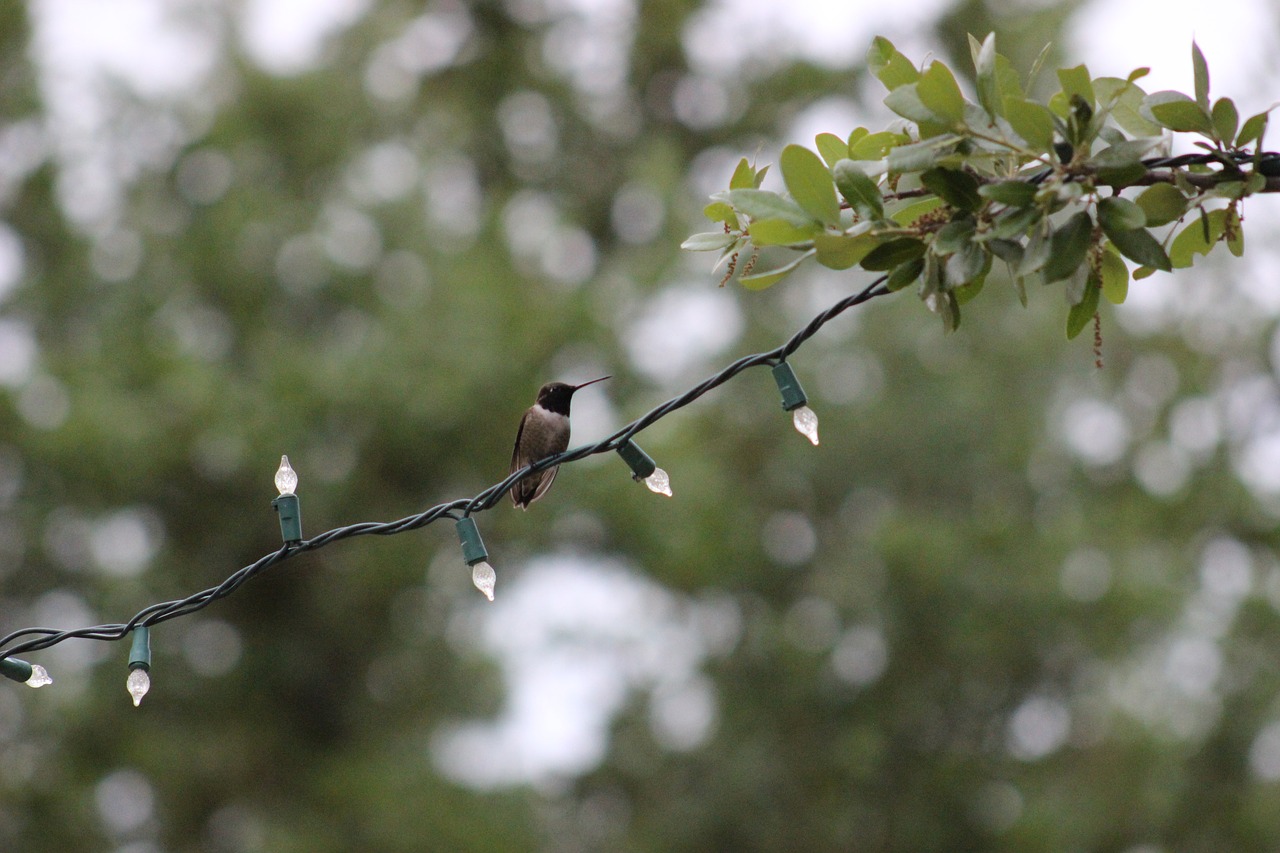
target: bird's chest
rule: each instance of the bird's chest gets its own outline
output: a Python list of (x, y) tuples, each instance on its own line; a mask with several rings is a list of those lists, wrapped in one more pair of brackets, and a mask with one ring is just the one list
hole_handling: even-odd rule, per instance
[(562, 451), (567, 448), (570, 434), (570, 422), (567, 416), (546, 410), (540, 406), (534, 406), (527, 414), (521, 433), (521, 448), (531, 460)]

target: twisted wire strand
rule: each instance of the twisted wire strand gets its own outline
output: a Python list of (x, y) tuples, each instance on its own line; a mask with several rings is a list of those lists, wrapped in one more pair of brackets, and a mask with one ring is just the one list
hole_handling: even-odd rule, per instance
[(817, 315), (783, 344), (771, 350), (744, 356), (676, 397), (656, 407), (600, 441), (574, 448), (528, 465), (471, 498), (458, 499), (432, 507), (420, 513), (389, 522), (361, 522), (329, 530), (299, 543), (287, 544), (236, 571), (219, 584), (181, 599), (152, 604), (135, 614), (129, 621), (68, 630), (32, 627), (12, 632), (0, 639), (0, 659), (27, 652), (49, 648), (70, 639), (121, 640), (139, 626), (149, 626), (195, 613), (217, 600), (228, 597), (253, 578), (297, 554), (314, 551), (338, 541), (361, 535), (388, 536), (419, 529), (446, 517), (453, 520), (492, 508), (518, 481), (532, 473), (620, 448), (645, 428), (689, 404), (748, 369), (760, 365), (775, 365), (793, 354), (825, 324), (848, 309), (890, 292), (884, 285), (887, 276), (880, 276), (864, 289), (842, 299)]

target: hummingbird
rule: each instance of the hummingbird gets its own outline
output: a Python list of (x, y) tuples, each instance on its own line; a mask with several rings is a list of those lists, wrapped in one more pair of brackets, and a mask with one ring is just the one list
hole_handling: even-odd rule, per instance
[[(532, 463), (567, 450), (570, 438), (570, 407), (573, 394), (582, 388), (612, 377), (605, 376), (577, 385), (555, 382), (543, 385), (538, 392), (535, 404), (526, 411), (520, 423), (513, 451), (510, 472), (514, 473)], [(527, 476), (513, 486), (510, 493), (515, 506), (525, 509), (550, 488), (556, 476), (558, 465)]]

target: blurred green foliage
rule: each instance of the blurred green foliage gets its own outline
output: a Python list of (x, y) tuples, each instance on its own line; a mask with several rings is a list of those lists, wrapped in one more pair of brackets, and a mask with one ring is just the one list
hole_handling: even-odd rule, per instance
[[(501, 506), (480, 521), (500, 582), (492, 612), (478, 603), (451, 529), (346, 542), (290, 562), (200, 614), (153, 629), (153, 690), (136, 710), (125, 693), (126, 644), (68, 643), (40, 655), (55, 685), (0, 690), (0, 849), (39, 851), (802, 850), (1263, 850), (1280, 834), (1277, 707), (1280, 573), (1266, 488), (1249, 487), (1250, 417), (1276, 395), (1264, 345), (1273, 325), (1205, 264), (1195, 286), (1215, 300), (1192, 324), (1173, 315), (1104, 327), (1106, 367), (1060, 338), (1061, 302), (1033, 289), (1026, 310), (1004, 279), (951, 336), (893, 296), (834, 321), (792, 360), (823, 423), (820, 448), (795, 435), (764, 371), (748, 373), (645, 434), (644, 446), (673, 477), (674, 499), (652, 497), (613, 458), (566, 467), (554, 492), (526, 515)], [(699, 69), (684, 42), (697, 2), (637, 4), (615, 80), (599, 79), (577, 14), (531, 3), (377, 4), (329, 41), (316, 67), (285, 76), (264, 72), (239, 48), (229, 6), (203, 22), (220, 46), (208, 85), (165, 103), (113, 89), (99, 139), (123, 193), (113, 202), (47, 137), (31, 170), (5, 172), (2, 220), (21, 241), (24, 274), (0, 308), (0, 343), (13, 355), (0, 400), (0, 627), (122, 620), (147, 604), (210, 586), (279, 544), (270, 477), (286, 451), (299, 472), (304, 531), (398, 517), (481, 489), (503, 476), (518, 418), (542, 382), (613, 372), (605, 394), (617, 422), (636, 416), (738, 354), (770, 347), (849, 288), (848, 274), (814, 271), (763, 295), (716, 289), (716, 276), (678, 251), (710, 186), (724, 185), (739, 156), (775, 142), (811, 104), (836, 95), (858, 110), (867, 75), (777, 56), (727, 78)], [(685, 728), (698, 710), (650, 683), (624, 692), (601, 761), (527, 785), (468, 786), (440, 768), (441, 733), (459, 721), (498, 719), (510, 697), (509, 663), (488, 654), (499, 607), (539, 560), (618, 563), (664, 592), (648, 604), (654, 632), (685, 611), (704, 614), (688, 649), (712, 703), (708, 726)], [(48, 116), (20, 5), (0, 9), (0, 139)], [(1010, 57), (1033, 57), (1067, 6), (978, 20), (988, 4), (962, 3), (934, 34), (957, 69), (968, 50), (964, 32), (996, 30)], [(657, 311), (672, 299), (712, 299), (699, 327)], [(573, 585), (536, 607), (572, 612), (595, 604)], [(1179, 276), (1156, 276), (1130, 289), (1180, 288)], [(712, 354), (681, 361), (690, 342)], [(579, 439), (592, 422), (579, 401)]]

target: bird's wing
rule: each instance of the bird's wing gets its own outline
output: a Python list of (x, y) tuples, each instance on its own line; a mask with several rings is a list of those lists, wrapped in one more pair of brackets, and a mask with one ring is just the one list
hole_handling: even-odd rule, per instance
[[(544, 472), (533, 494), (526, 503), (530, 503), (539, 498), (550, 488), (558, 472), (558, 465)], [(532, 483), (532, 478), (522, 481), (528, 483)]]
[[(510, 495), (515, 506), (525, 510), (533, 497), (532, 493), (536, 487), (528, 477), (517, 482), (510, 490)], [(522, 417), (513, 449), (509, 474), (513, 473), (529, 465), (529, 460), (520, 453), (521, 441), (525, 425), (525, 420)]]
[[(558, 466), (543, 472), (539, 475), (530, 475), (517, 482), (512, 488), (510, 492), (514, 505), (526, 510), (529, 504), (541, 497), (552, 485), (558, 472)], [(522, 418), (513, 449), (510, 473), (514, 473), (539, 460), (521, 452), (522, 439), (527, 420)]]
[(512, 453), (511, 462), (509, 473), (514, 473), (529, 464), (528, 459), (522, 459), (520, 452), (521, 441), (523, 433), (525, 427), (526, 419), (522, 418), (520, 422)]

